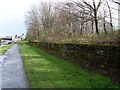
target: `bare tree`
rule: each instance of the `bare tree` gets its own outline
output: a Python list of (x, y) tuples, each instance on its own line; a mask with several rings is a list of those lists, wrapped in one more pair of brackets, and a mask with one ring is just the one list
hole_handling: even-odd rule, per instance
[(104, 7), (103, 9), (104, 14), (103, 19), (103, 25), (105, 34), (107, 34), (106, 26), (106, 22), (105, 17), (106, 19), (106, 12)]
[(54, 12), (53, 8), (54, 9), (51, 3), (42, 2), (40, 6), (42, 7), (39, 8), (39, 12), (42, 25), (44, 28), (44, 30), (50, 30), (53, 25), (54, 21), (54, 14), (53, 10)]
[[(72, 22), (79, 21), (78, 23), (79, 25), (80, 34), (84, 34), (82, 33), (86, 31), (84, 29), (86, 28), (84, 28), (87, 24), (87, 22), (92, 21), (92, 27), (93, 25), (93, 16), (91, 11), (89, 7), (88, 9), (82, 2), (76, 1), (72, 1), (68, 2), (67, 1), (64, 5), (63, 3), (63, 8), (61, 9), (68, 13), (72, 15), (72, 17), (74, 17), (74, 19), (72, 21)], [(69, 19), (71, 19), (70, 17)]]
[(87, 1), (83, 1), (93, 12), (94, 17), (93, 15), (94, 18), (96, 30), (96, 33), (99, 34), (98, 23), (98, 18), (97, 13), (98, 15), (98, 10), (102, 2), (103, 1), (99, 0), (98, 5), (96, 5), (95, 0), (93, 0), (93, 6), (86, 2)]
[(34, 6), (31, 8), (31, 11), (28, 11), (26, 15), (26, 21), (25, 22), (27, 27), (28, 33), (28, 34), (32, 34), (33, 32), (33, 35), (30, 35), (36, 39), (39, 37), (39, 20), (37, 8)]
[(108, 1), (106, 1), (109, 11), (110, 21), (111, 31), (113, 31), (113, 29), (112, 18), (111, 7), (109, 5)]
[[(94, 0), (92, 2), (92, 4), (86, 1), (70, 1), (63, 3), (58, 3), (54, 5), (50, 3), (42, 2), (40, 6), (39, 4), (39, 7), (32, 7), (30, 11), (27, 14), (26, 18), (27, 36), (31, 38), (32, 39), (42, 41), (56, 42), (61, 41), (70, 41), (70, 38), (73, 42), (73, 40), (77, 40), (79, 41), (84, 35), (87, 39), (89, 34), (91, 37), (95, 32), (98, 36), (100, 32), (105, 32), (105, 34), (108, 34), (108, 30), (110, 30), (110, 24), (112, 28), (114, 26), (110, 23), (112, 23), (112, 19), (108, 24), (107, 17), (108, 17), (112, 18), (111, 8), (109, 9), (108, 7), (109, 3), (107, 6), (107, 12), (105, 9), (101, 11), (103, 1), (99, 0), (98, 2), (94, 2), (96, 1)], [(83, 39), (85, 40), (84, 37)], [(109, 12), (109, 16), (108, 14)]]

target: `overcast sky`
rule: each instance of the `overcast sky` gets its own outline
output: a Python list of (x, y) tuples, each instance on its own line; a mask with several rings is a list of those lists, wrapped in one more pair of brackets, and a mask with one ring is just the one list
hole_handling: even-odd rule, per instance
[(49, 1), (53, 2), (58, 1), (65, 1), (63, 0), (0, 0), (0, 36), (11, 35), (17, 35), (15, 34), (20, 35), (23, 33), (26, 33), (26, 30), (24, 22), (25, 20), (25, 13), (29, 10), (31, 5), (36, 4), (40, 3), (38, 2)]
[(25, 24), (24, 23), (25, 17), (25, 13), (29, 10), (31, 5), (36, 4), (40, 3), (38, 2), (48, 1), (52, 1), (50, 2), (57, 1), (63, 1), (61, 0), (0, 0), (0, 36), (10, 35), (14, 35), (18, 34), (16, 35), (21, 35), (21, 34), (26, 32)]

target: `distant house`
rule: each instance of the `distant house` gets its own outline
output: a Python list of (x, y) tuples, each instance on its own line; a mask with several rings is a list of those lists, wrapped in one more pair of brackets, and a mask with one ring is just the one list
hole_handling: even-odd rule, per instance
[(23, 34), (19, 36), (15, 35), (16, 36), (5, 36), (0, 38), (0, 46), (3, 45), (5, 45), (11, 43), (20, 41), (25, 39), (25, 35)]
[(25, 39), (25, 35), (23, 34), (19, 36), (15, 35), (13, 41), (15, 42), (20, 41)]
[(25, 36), (26, 35), (22, 34), (22, 40), (25, 40)]
[(21, 39), (22, 41), (21, 36), (15, 36), (13, 40), (14, 42), (21, 41)]

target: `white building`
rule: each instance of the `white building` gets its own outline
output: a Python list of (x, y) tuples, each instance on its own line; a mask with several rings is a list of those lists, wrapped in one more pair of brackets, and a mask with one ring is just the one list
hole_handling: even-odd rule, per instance
[(15, 35), (13, 39), (13, 43), (14, 42), (20, 41), (25, 39), (25, 35), (23, 34), (19, 36)]

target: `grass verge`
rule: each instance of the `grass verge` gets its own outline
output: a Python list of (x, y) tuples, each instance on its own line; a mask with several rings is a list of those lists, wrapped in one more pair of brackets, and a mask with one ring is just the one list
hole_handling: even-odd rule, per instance
[(14, 44), (8, 44), (8, 45), (0, 47), (1, 50), (0, 55), (6, 54), (4, 53)]
[(120, 88), (120, 84), (115, 83), (114, 84), (112, 80), (107, 77), (104, 76), (98, 73), (92, 72), (92, 73), (86, 70), (81, 68), (78, 66), (72, 63), (54, 56), (50, 55), (42, 50), (39, 49), (35, 47), (29, 45), (25, 42), (21, 42), (20, 44), (19, 42), (19, 48), (23, 61), (27, 77), (29, 84), (31, 88)]

